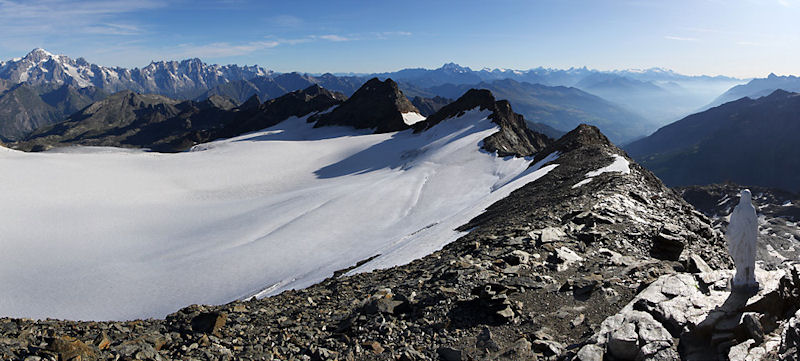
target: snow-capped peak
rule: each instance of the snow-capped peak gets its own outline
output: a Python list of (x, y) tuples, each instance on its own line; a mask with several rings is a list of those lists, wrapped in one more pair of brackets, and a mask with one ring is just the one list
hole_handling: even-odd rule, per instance
[(94, 86), (112, 92), (131, 90), (138, 92), (155, 93), (173, 97), (184, 97), (188, 94), (194, 94), (214, 86), (232, 81), (249, 79), (259, 76), (270, 75), (272, 72), (258, 66), (218, 65), (209, 65), (196, 58), (179, 61), (165, 61), (153, 62), (142, 69), (109, 68), (92, 64), (82, 58), (74, 60), (64, 55), (56, 55), (41, 48), (36, 48), (22, 58), (13, 59), (0, 63), (0, 78), (16, 83), (25, 82), (31, 84), (67, 84), (78, 87)]
[(43, 61), (48, 60), (55, 57), (55, 55), (49, 52), (42, 48), (35, 48), (23, 58), (35, 62), (39, 62)]
[(452, 62), (443, 65), (440, 69), (444, 71), (452, 72), (457, 73), (465, 73), (473, 71), (468, 67), (464, 67)]

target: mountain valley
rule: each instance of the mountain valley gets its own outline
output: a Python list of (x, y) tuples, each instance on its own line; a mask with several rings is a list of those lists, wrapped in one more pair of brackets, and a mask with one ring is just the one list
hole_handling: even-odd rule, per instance
[(650, 136), (628, 145), (624, 148), (636, 159), (671, 186), (700, 185), (730, 181), (740, 184), (774, 187), (796, 192), (800, 189), (800, 155), (796, 146), (797, 135), (800, 130), (800, 94), (778, 90), (767, 96), (755, 99), (743, 98), (690, 116), (662, 128)]

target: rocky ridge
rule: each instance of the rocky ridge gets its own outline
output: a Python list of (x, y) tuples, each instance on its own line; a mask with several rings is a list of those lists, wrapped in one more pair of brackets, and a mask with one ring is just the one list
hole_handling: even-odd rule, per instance
[[(377, 133), (399, 131), (413, 128), (415, 132), (421, 132), (444, 120), (455, 117), (471, 109), (489, 110), (492, 122), (498, 125), (499, 130), (483, 140), (481, 147), (485, 150), (503, 156), (531, 156), (553, 141), (549, 137), (530, 130), (522, 116), (513, 112), (507, 100), (496, 101), (489, 90), (470, 90), (456, 101), (444, 106), (426, 120), (390, 78), (385, 81), (374, 79), (366, 83), (350, 98), (315, 85), (260, 103), (256, 94), (239, 106), (231, 99), (214, 95), (203, 101), (180, 101), (154, 94), (140, 94), (130, 91), (119, 92), (80, 111), (61, 123), (40, 129), (20, 141), (10, 144), (13, 148), (25, 151), (43, 151), (55, 147), (75, 145), (145, 148), (161, 152), (173, 152), (186, 150), (197, 144), (221, 138), (231, 137), (273, 126), (292, 116), (303, 116), (314, 113), (306, 119), (316, 127), (335, 125), (353, 127), (357, 129), (373, 129)], [(410, 115), (411, 122), (405, 118)]]
[(37, 128), (49, 125), (60, 121), (95, 101), (105, 98), (108, 94), (100, 89), (93, 87), (78, 88), (67, 84), (34, 84), (21, 83), (10, 85), (5, 89), (0, 83), (0, 138), (10, 141), (19, 140)]
[(316, 127), (335, 125), (350, 126), (359, 129), (375, 129), (375, 133), (385, 133), (408, 129), (409, 125), (404, 118), (403, 113), (415, 113), (419, 116), (419, 111), (405, 96), (392, 79), (381, 81), (376, 78), (372, 78), (361, 86), (351, 97), (330, 112), (313, 116), (308, 119), (309, 122), (314, 122)]
[[(268, 298), (239, 301), (217, 306), (189, 306), (161, 320), (139, 320), (127, 322), (83, 322), (52, 320), (0, 319), (0, 357), (25, 360), (174, 359), (245, 360), (407, 360), (569, 359), (577, 357), (583, 346), (590, 343), (605, 319), (617, 313), (663, 274), (684, 274), (700, 259), (712, 269), (730, 268), (723, 241), (707, 219), (613, 145), (595, 127), (581, 126), (541, 151), (537, 158), (556, 167), (537, 181), (529, 183), (490, 207), (485, 213), (461, 228), (472, 231), (435, 253), (402, 266), (346, 276), (347, 269), (308, 289), (289, 291)], [(627, 161), (628, 171), (597, 172), (620, 160)], [(587, 173), (596, 174), (586, 183)]]
[(342, 94), (330, 92), (315, 85), (306, 89), (289, 93), (261, 104), (255, 96), (249, 101), (237, 107), (231, 99), (214, 95), (203, 101), (179, 101), (158, 95), (138, 94), (131, 91), (120, 92), (90, 106), (61, 123), (38, 130), (20, 142), (12, 144), (13, 148), (26, 151), (39, 151), (58, 146), (78, 145), (147, 148), (155, 151), (172, 152), (185, 150), (196, 144), (226, 137), (231, 137), (272, 126), (292, 116), (304, 116), (313, 112), (320, 112), (340, 103), (346, 98)]
[(496, 101), (493, 95), (489, 90), (481, 89), (470, 89), (454, 102), (443, 107), (425, 120), (412, 125), (416, 133), (432, 127), (442, 121), (456, 117), (466, 111), (473, 109), (490, 110), (492, 122), (500, 126), (500, 131), (491, 135), (483, 140), (482, 148), (490, 152), (496, 152), (501, 156), (531, 156), (541, 150), (552, 141), (548, 136), (529, 130), (523, 116), (513, 112), (509, 103), (504, 100)]

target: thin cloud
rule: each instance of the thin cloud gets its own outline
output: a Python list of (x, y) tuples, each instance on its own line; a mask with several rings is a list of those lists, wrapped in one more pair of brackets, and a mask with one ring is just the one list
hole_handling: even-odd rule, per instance
[(716, 29), (709, 28), (695, 27), (682, 27), (682, 29), (694, 32), (703, 33), (707, 33), (720, 34), (729, 33), (729, 32)]
[(139, 27), (134, 25), (120, 24), (106, 23), (102, 24), (86, 26), (83, 30), (84, 32), (92, 34), (113, 35), (139, 35), (145, 33), (145, 31)]
[[(169, 51), (169, 57), (176, 58), (198, 57), (203, 58), (218, 58), (251, 54), (257, 51), (274, 48), (281, 46), (289, 46), (321, 40), (335, 42), (343, 42), (360, 40), (360, 38), (354, 35), (350, 35), (346, 36), (334, 34), (326, 34), (322, 35), (310, 35), (306, 37), (286, 39), (268, 37), (267, 40), (241, 43), (218, 42), (198, 45), (194, 44), (182, 44), (177, 46), (177, 51)], [(396, 35), (399, 32), (391, 32)]]
[(686, 37), (682, 37), (667, 35), (663, 37), (665, 38), (665, 39), (678, 41), (693, 42), (697, 42), (700, 40), (696, 38)]
[(341, 42), (355, 40), (352, 38), (338, 35), (334, 34), (325, 34), (327, 35), (323, 35), (315, 36), (321, 39), (336, 42)]
[(286, 28), (294, 28), (301, 27), (305, 23), (303, 19), (292, 15), (287, 15), (279, 15), (268, 18), (267, 22), (273, 25)]
[(760, 47), (766, 46), (766, 44), (762, 43), (755, 42), (749, 41), (739, 41), (735, 44), (743, 46)]
[(311, 42), (315, 40), (311, 37), (305, 37), (303, 38), (281, 39), (274, 40), (280, 44), (283, 45), (293, 45)]
[(257, 41), (238, 44), (234, 44), (226, 42), (219, 42), (199, 45), (185, 44), (179, 45), (176, 51), (171, 54), (175, 58), (197, 57), (202, 58), (215, 58), (245, 55), (261, 50), (273, 48), (281, 44), (277, 41)]
[(377, 32), (357, 34), (341, 35), (334, 34), (316, 35), (311, 35), (310, 38), (315, 39), (319, 39), (336, 42), (352, 41), (376, 39), (385, 40), (393, 37), (408, 36), (414, 35), (410, 32), (402, 31), (387, 31), (385, 32)]
[(374, 36), (378, 39), (388, 39), (391, 37), (409, 36), (414, 35), (410, 32), (402, 31), (388, 31), (386, 32), (381, 32), (373, 33)]
[(167, 4), (163, 1), (144, 0), (130, 1), (87, 1), (41, 0), (22, 1), (14, 0), (0, 0), (0, 31), (7, 36), (12, 35), (28, 38), (49, 38), (56, 34), (63, 36), (69, 36), (79, 34), (135, 35), (142, 33), (142, 29), (136, 24), (129, 24), (119, 20), (131, 12), (161, 8)]
[(54, 0), (35, 0), (29, 1), (7, 0), (0, 0), (0, 17), (7, 18), (25, 19), (64, 18), (70, 16), (84, 17), (89, 15), (98, 16), (128, 13), (134, 11), (158, 8), (165, 6), (163, 1), (144, 0), (134, 1), (80, 1)]
[(384, 32), (378, 33), (384, 36), (409, 36), (414, 35), (410, 32), (404, 31), (392, 31), (388, 32)]

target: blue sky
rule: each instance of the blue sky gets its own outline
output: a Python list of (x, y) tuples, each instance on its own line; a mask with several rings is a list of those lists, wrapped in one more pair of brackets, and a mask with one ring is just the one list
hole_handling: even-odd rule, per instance
[(602, 70), (613, 69), (663, 67), (687, 74), (727, 75), (745, 77), (800, 73), (800, 0), (724, 0), (618, 1), (583, 0), (403, 1), (244, 1), (127, 0), (123, 1), (0, 0), (0, 59), (22, 56), (35, 47), (109, 66), (141, 67), (153, 60), (168, 60), (198, 57), (209, 63), (257, 64), (276, 71), (329, 72), (379, 72), (411, 67), (434, 68), (451, 61), (474, 68), (491, 67), (527, 69), (539, 66), (561, 68), (586, 66)]

